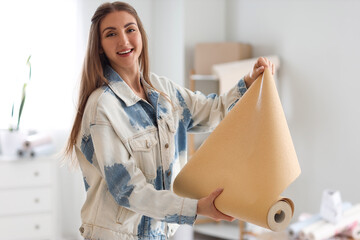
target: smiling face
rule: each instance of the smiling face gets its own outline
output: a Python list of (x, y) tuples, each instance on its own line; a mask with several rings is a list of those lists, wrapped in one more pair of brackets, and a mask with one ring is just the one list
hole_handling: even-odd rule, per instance
[(142, 51), (142, 41), (141, 34), (137, 25), (136, 19), (129, 13), (125, 11), (116, 11), (110, 13), (103, 18), (100, 24), (100, 35), (102, 51), (105, 53), (111, 65), (118, 73), (123, 72), (132, 72), (134, 73), (139, 72), (139, 57)]

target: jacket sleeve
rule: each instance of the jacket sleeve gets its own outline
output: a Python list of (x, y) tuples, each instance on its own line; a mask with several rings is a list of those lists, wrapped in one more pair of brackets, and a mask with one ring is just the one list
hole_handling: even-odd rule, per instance
[(192, 225), (196, 219), (197, 205), (197, 200), (180, 197), (168, 190), (156, 190), (152, 184), (147, 183), (146, 179), (141, 170), (137, 167), (134, 159), (129, 154), (124, 144), (110, 124), (102, 122), (91, 125), (90, 132), (94, 148), (94, 161), (93, 165), (98, 167), (102, 175), (108, 186), (108, 190), (118, 204), (133, 211), (153, 218), (171, 223), (184, 224)]
[(181, 109), (182, 119), (188, 119), (186, 124), (188, 132), (208, 132), (212, 131), (232, 108), (240, 98), (244, 95), (247, 90), (245, 83), (244, 78), (243, 78), (238, 81), (238, 83), (234, 86), (227, 92), (220, 95), (215, 94), (211, 94), (207, 96), (198, 91), (194, 92), (190, 90), (175, 84), (173, 84), (176, 96), (176, 100)]

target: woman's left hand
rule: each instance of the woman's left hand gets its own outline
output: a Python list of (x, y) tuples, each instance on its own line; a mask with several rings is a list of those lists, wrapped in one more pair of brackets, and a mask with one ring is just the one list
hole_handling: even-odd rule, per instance
[(275, 65), (265, 57), (260, 57), (256, 62), (253, 67), (252, 71), (251, 71), (246, 75), (244, 79), (246, 84), (246, 87), (249, 88), (254, 81), (264, 72), (265, 68), (269, 68), (273, 76), (275, 72)]

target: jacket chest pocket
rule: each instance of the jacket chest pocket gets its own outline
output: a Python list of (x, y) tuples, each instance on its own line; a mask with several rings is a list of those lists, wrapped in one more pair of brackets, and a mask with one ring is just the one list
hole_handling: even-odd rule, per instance
[(144, 174), (147, 179), (154, 179), (156, 176), (156, 161), (158, 149), (158, 143), (157, 136), (156, 132), (150, 132), (152, 133), (147, 133), (137, 137), (132, 138), (129, 142), (130, 147), (133, 152), (133, 156), (137, 164), (137, 165)]

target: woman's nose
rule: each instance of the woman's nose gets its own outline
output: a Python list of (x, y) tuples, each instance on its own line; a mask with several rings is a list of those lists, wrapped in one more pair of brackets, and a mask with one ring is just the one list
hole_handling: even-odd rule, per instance
[(121, 45), (127, 45), (129, 42), (127, 35), (124, 33), (120, 34), (119, 35), (119, 39), (118, 44)]

